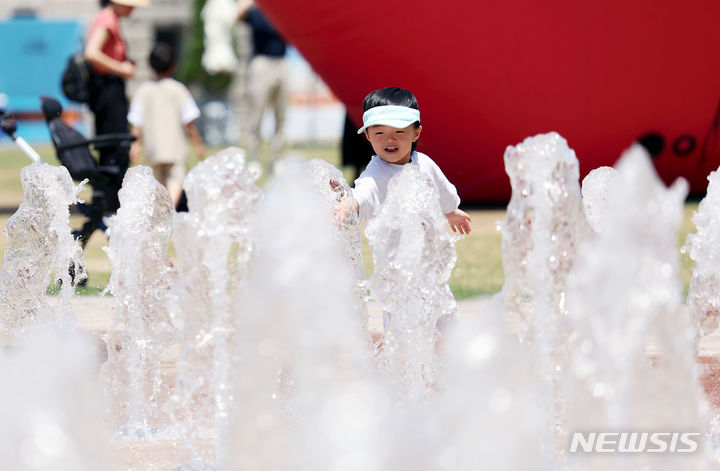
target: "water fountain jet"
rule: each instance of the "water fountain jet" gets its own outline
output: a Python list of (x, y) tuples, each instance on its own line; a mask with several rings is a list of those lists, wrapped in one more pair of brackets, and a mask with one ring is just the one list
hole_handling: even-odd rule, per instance
[[(77, 195), (82, 189), (82, 184), (75, 186), (66, 168), (34, 163), (22, 169), (21, 176), (24, 198), (17, 210), (6, 224), (7, 241), (0, 278), (0, 332), (14, 336), (21, 336), (25, 328), (47, 322), (62, 320), (74, 320), (69, 300), (74, 292), (74, 283), (85, 277), (80, 261), (82, 254), (80, 246), (72, 237), (69, 225), (69, 205), (78, 202)], [(46, 291), (52, 279), (61, 283), (59, 320), (49, 305), (46, 296)], [(71, 279), (68, 269), (72, 265), (78, 268), (75, 279)]]

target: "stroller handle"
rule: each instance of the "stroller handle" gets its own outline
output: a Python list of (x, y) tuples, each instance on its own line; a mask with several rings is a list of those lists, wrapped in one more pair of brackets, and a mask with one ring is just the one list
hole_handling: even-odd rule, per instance
[(11, 118), (5, 116), (4, 110), (0, 110), (0, 129), (9, 136), (14, 139), (16, 138), (17, 125), (15, 121)]
[(44, 161), (40, 155), (21, 137), (17, 136), (14, 139), (15, 142), (20, 148), (33, 162), (40, 163), (44, 163)]
[(129, 147), (131, 142), (135, 141), (136, 137), (128, 133), (112, 133), (110, 134), (105, 134), (89, 139), (78, 140), (67, 144), (56, 144), (56, 150), (59, 152), (80, 147), (86, 147), (91, 145), (96, 148), (121, 146), (122, 147)]

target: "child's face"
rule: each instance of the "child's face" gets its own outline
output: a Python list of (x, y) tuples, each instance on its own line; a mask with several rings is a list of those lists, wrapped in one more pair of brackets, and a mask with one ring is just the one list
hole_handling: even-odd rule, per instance
[(365, 134), (375, 153), (383, 160), (390, 163), (399, 164), (405, 164), (410, 162), (410, 157), (412, 150), (412, 144), (419, 139), (422, 128), (422, 126), (417, 126), (417, 129), (414, 124), (404, 128), (396, 128), (384, 125), (374, 125), (366, 129)]

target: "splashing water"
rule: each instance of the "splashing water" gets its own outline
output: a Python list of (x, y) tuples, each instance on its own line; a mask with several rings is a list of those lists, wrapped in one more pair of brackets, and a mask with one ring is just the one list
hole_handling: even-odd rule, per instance
[(700, 350), (700, 341), (702, 336), (708, 336), (717, 330), (720, 313), (720, 272), (717, 267), (720, 262), (720, 228), (717, 216), (720, 203), (720, 172), (714, 170), (708, 177), (707, 193), (692, 216), (692, 221), (696, 227), (697, 231), (688, 235), (681, 251), (687, 254), (694, 264), (686, 301), (688, 313), (695, 330), (694, 344), (696, 352), (700, 354), (705, 369), (704, 373), (709, 377), (709, 399), (715, 409), (711, 426), (715, 449), (720, 450), (718, 442), (720, 438), (720, 416), (717, 412), (718, 406), (718, 386), (714, 374), (718, 369), (716, 357)]
[(235, 324), (244, 313), (239, 301), (244, 290), (250, 258), (254, 251), (250, 231), (263, 192), (256, 186), (254, 177), (245, 165), (244, 154), (241, 149), (229, 148), (199, 163), (187, 175), (184, 186), (188, 199), (189, 212), (176, 215), (174, 240), (178, 256), (179, 277), (177, 291), (177, 321), (183, 328), (181, 353), (177, 363), (177, 376), (174, 395), (169, 406), (175, 420), (178, 434), (187, 439), (182, 446), (188, 449), (191, 457), (183, 469), (203, 469), (215, 467), (223, 460), (222, 432), (228, 421), (228, 410), (232, 401), (229, 374), (237, 361), (231, 349), (235, 343)]
[(708, 177), (709, 182), (706, 195), (700, 203), (697, 210), (693, 215), (692, 220), (697, 229), (696, 233), (688, 234), (686, 241), (682, 249), (683, 253), (687, 253), (694, 263), (694, 267), (690, 283), (687, 301), (690, 316), (696, 327), (698, 334), (709, 334), (717, 329), (720, 312), (720, 259), (720, 221), (717, 216), (720, 212), (720, 172), (714, 171)]
[(606, 208), (609, 188), (612, 181), (616, 176), (617, 172), (613, 167), (600, 167), (588, 173), (582, 182), (582, 201), (588, 223), (593, 230), (597, 233), (604, 232), (607, 227), (607, 212)]
[(76, 203), (78, 194), (82, 189), (82, 185), (75, 186), (66, 168), (38, 163), (34, 163), (22, 169), (21, 176), (24, 198), (17, 210), (6, 224), (7, 241), (0, 278), (0, 332), (12, 335), (20, 335), (28, 326), (56, 319), (46, 299), (46, 291), (52, 279), (61, 282), (61, 319), (73, 319), (70, 302), (74, 289), (68, 269), (72, 263), (80, 269), (76, 275), (76, 282), (85, 277), (81, 263), (82, 251), (78, 243), (73, 239), (69, 225), (69, 205)]
[[(698, 386), (693, 346), (694, 332), (684, 313), (677, 274), (676, 236), (686, 189), (682, 182), (667, 190), (656, 177), (649, 159), (638, 148), (623, 157), (615, 169), (598, 169), (585, 178), (580, 201), (576, 158), (560, 136), (552, 134), (530, 138), (505, 154), (514, 192), (503, 228), (503, 255), (507, 284), (502, 293), (446, 337), (443, 373), (435, 349), (438, 317), (456, 311), (447, 281), (455, 261), (454, 238), (448, 233), (434, 192), (410, 165), (392, 182), (385, 206), (367, 229), (376, 264), (369, 285), (378, 304), (389, 314), (376, 372), (358, 327), (358, 249), (353, 218), (330, 220), (341, 212), (348, 189), (337, 172), (323, 164), (285, 163), (269, 187), (265, 202), (238, 149), (230, 149), (197, 165), (185, 182), (191, 212), (174, 216), (168, 195), (141, 166), (129, 170), (121, 195), (121, 209), (112, 221), (109, 254), (114, 268), (110, 288), (119, 303), (103, 377), (119, 389), (109, 406), (115, 439), (141, 438), (143, 447), (159, 446), (163, 438), (173, 438), (183, 470), (341, 469), (346, 470), (412, 469), (417, 470), (493, 469), (586, 471), (603, 469), (711, 470), (707, 448), (691, 455), (614, 454), (568, 455), (567, 433), (580, 430), (682, 430), (708, 433), (707, 407)], [(106, 437), (91, 430), (102, 423), (97, 413), (88, 422), (83, 408), (92, 402), (78, 390), (94, 393), (86, 373), (74, 370), (93, 356), (44, 338), (43, 356), (25, 356), (11, 367), (0, 350), (0, 376), (10, 381), (0, 394), (0, 462), (15, 469), (107, 469)], [(715, 191), (712, 182), (694, 220), (699, 232), (686, 243), (699, 271), (711, 270), (704, 257), (713, 258), (710, 211)], [(174, 392), (169, 402), (168, 365), (160, 358), (178, 340), (181, 349)], [(525, 320), (523, 345), (506, 336), (501, 319), (508, 312)], [(171, 229), (178, 256), (177, 275), (169, 261), (167, 247)], [(698, 295), (711, 300), (715, 285), (697, 283)], [(64, 220), (66, 208), (59, 204), (46, 219)], [(28, 230), (17, 224), (13, 230), (28, 240)], [(140, 469), (167, 469), (143, 462)], [(52, 266), (44, 261), (28, 271)], [(23, 375), (28, 365), (44, 365)]]
[(22, 347), (9, 352), (0, 351), (0, 376), (3, 382), (0, 391), (0, 462), (4, 470), (23, 471), (93, 471), (101, 469), (112, 469), (112, 457), (109, 449), (96, 373), (99, 362), (98, 352), (90, 338), (68, 329), (52, 331), (48, 326), (26, 333)]
[[(595, 240), (583, 246), (568, 281), (568, 306), (574, 328), (572, 351), (576, 352), (568, 373), (565, 392), (568, 428), (572, 430), (625, 431), (676, 431), (706, 433), (708, 423), (707, 408), (698, 384), (692, 337), (692, 329), (682, 311), (682, 299), (678, 275), (677, 232), (681, 220), (687, 185), (682, 179), (667, 190), (655, 174), (648, 154), (637, 145), (622, 156), (617, 166), (617, 174), (609, 184), (605, 212), (606, 224)], [(582, 455), (582, 459), (569, 459), (570, 469), (586, 470), (623, 468), (660, 470), (683, 469), (709, 469), (710, 463), (706, 449), (688, 456), (674, 455), (659, 457), (651, 453)]]
[[(267, 196), (256, 225), (257, 253), (252, 266), (247, 293), (247, 312), (241, 317), (238, 332), (239, 361), (235, 382), (234, 420), (230, 440), (232, 451), (223, 469), (232, 470), (299, 469), (376, 469), (378, 442), (381, 436), (375, 427), (387, 405), (387, 397), (372, 379), (370, 353), (363, 345), (353, 307), (354, 274), (341, 242), (337, 237), (325, 202), (311, 182), (307, 171), (299, 162), (288, 161), (278, 166), (283, 171), (267, 186)], [(289, 202), (303, 210), (288, 211)]]
[(558, 382), (568, 360), (567, 344), (570, 333), (567, 322), (566, 293), (567, 276), (574, 262), (578, 245), (592, 235), (583, 212), (579, 180), (578, 159), (563, 138), (555, 132), (528, 138), (515, 147), (509, 146), (505, 152), (505, 166), (512, 185), (512, 195), (502, 227), (502, 255), (506, 281), (499, 296), (503, 299), (511, 313), (519, 318), (521, 339), (529, 343), (534, 351), (538, 370), (546, 383), (545, 402), (553, 406), (547, 408), (546, 426), (548, 430), (556, 429), (558, 435), (546, 434), (547, 442), (544, 446), (546, 454), (553, 455), (557, 450), (557, 440), (562, 440), (562, 400)]
[[(567, 274), (572, 266), (578, 244), (590, 235), (583, 211), (579, 181), (578, 159), (563, 138), (555, 132), (528, 138), (515, 147), (509, 146), (505, 152), (505, 167), (512, 186), (512, 195), (502, 227), (502, 245), (503, 263), (506, 281), (501, 294), (511, 310), (519, 316), (523, 325), (523, 336), (532, 340), (549, 326), (554, 326), (566, 313), (564, 305)], [(546, 347), (561, 343), (556, 340), (550, 340)]]
[(357, 315), (360, 320), (360, 328), (368, 343), (373, 342), (370, 336), (367, 306), (367, 285), (362, 253), (362, 239), (361, 228), (358, 213), (351, 207), (353, 200), (351, 190), (344, 178), (342, 172), (331, 164), (321, 159), (312, 159), (303, 164), (318, 192), (327, 202), (330, 212), (333, 216), (336, 229), (335, 233), (353, 270), (354, 280), (354, 292), (356, 300), (353, 304)]
[(163, 371), (161, 358), (176, 341), (177, 333), (167, 308), (175, 275), (168, 251), (168, 244), (171, 233), (174, 208), (168, 190), (155, 180), (149, 167), (140, 166), (129, 169), (119, 192), (120, 208), (109, 222), (109, 246), (107, 250), (112, 269), (108, 287), (116, 301), (115, 318), (105, 337), (108, 357), (101, 371), (106, 397), (113, 412), (110, 425), (114, 435), (121, 439), (149, 439), (161, 433), (168, 425), (169, 420), (162, 408), (169, 395), (167, 371)]
[[(473, 470), (482, 462), (484, 469), (528, 471), (552, 469), (550, 460), (541, 455), (541, 440), (549, 431), (543, 428), (543, 406), (540, 402), (542, 382), (533, 367), (532, 354), (509, 333), (505, 322), (506, 308), (500, 297), (495, 296), (481, 306), (475, 316), (466, 319), (448, 334), (446, 352), (446, 389), (434, 409), (439, 411), (443, 430), (434, 446), (435, 456), (427, 456), (428, 460), (433, 459), (443, 464), (434, 469), (451, 470)], [(431, 443), (427, 448), (434, 449)]]
[(385, 329), (377, 357), (380, 367), (392, 382), (398, 397), (421, 400), (434, 396), (440, 384), (440, 362), (436, 352), (436, 345), (438, 338), (437, 324), (452, 320), (456, 315), (456, 305), (448, 281), (456, 261), (455, 240), (445, 229), (446, 220), (441, 212), (437, 191), (420, 173), (416, 166), (408, 165), (390, 182), (386, 199), (378, 214), (367, 224), (366, 235), (373, 253), (374, 269), (369, 281), (371, 294), (383, 311)]

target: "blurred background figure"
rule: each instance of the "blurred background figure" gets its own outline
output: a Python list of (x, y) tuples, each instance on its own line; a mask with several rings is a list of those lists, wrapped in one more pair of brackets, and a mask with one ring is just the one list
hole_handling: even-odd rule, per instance
[(182, 192), (182, 183), (187, 170), (188, 149), (186, 136), (190, 138), (198, 158), (203, 160), (206, 152), (195, 122), (200, 116), (200, 110), (186, 86), (172, 77), (176, 67), (176, 57), (172, 46), (159, 42), (150, 53), (149, 63), (156, 75), (155, 79), (143, 83), (134, 95), (127, 118), (131, 125), (131, 133), (137, 137), (130, 151), (130, 159), (134, 164), (141, 161), (141, 144), (147, 164), (152, 167), (155, 178), (169, 190), (174, 205), (178, 206)]
[(232, 73), (238, 66), (238, 61), (233, 47), (232, 30), (236, 22), (234, 16), (236, 9), (235, 0), (207, 0), (202, 10), (201, 15), (204, 22), (204, 31), (205, 49), (202, 56), (202, 65), (210, 74), (225, 73)]
[(275, 129), (270, 144), (270, 161), (274, 162), (282, 152), (285, 141), (285, 121), (288, 103), (287, 63), (285, 58), (287, 44), (252, 0), (239, 0), (237, 7), (237, 19), (245, 22), (252, 28), (252, 57), (249, 64), (248, 77), (247, 98), (249, 102), (249, 129), (247, 139), (249, 160), (260, 160), (261, 139), (261, 126), (265, 107), (270, 105), (274, 111)]
[(358, 134), (357, 129), (361, 128), (351, 118), (346, 112), (343, 133), (341, 143), (341, 162), (343, 167), (351, 167), (353, 174), (353, 179), (357, 179), (369, 162), (374, 154), (372, 147), (363, 134)]
[[(89, 109), (94, 113), (95, 134), (128, 133), (128, 101), (125, 88), (126, 82), (135, 75), (136, 69), (134, 62), (128, 59), (126, 41), (120, 29), (120, 18), (130, 17), (135, 7), (148, 5), (149, 0), (100, 0), (101, 10), (97, 13), (89, 27), (84, 51), (85, 59), (95, 69), (90, 85)], [(120, 181), (129, 164), (127, 153), (110, 148), (99, 149), (100, 156), (99, 165), (120, 166)]]

